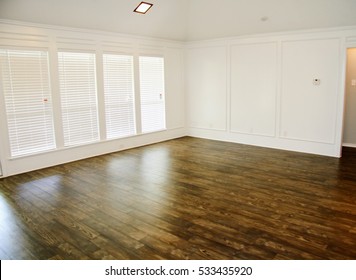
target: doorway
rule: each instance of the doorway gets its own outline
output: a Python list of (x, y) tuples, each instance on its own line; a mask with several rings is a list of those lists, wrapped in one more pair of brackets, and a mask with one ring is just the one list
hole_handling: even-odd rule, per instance
[(353, 147), (356, 148), (356, 48), (348, 48), (347, 51), (346, 81), (345, 88), (345, 106), (344, 121), (343, 142), (343, 146)]

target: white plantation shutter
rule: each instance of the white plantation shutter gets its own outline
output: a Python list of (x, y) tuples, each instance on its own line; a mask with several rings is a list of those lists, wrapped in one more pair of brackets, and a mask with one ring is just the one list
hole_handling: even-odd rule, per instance
[(165, 98), (164, 75), (164, 59), (161, 57), (155, 57), (139, 56), (140, 78), (140, 88), (141, 110), (142, 132), (144, 133), (156, 131), (165, 129)]
[(134, 89), (133, 66), (133, 57), (125, 55), (103, 54), (104, 82), (105, 111), (106, 123), (107, 139), (111, 139), (133, 135), (136, 133), (135, 122), (134, 99)]
[(45, 51), (34, 51), (8, 50), (0, 49), (0, 66), (2, 90), (4, 96), (9, 136), (11, 156), (15, 157), (35, 153), (51, 150), (56, 147), (54, 133), (53, 122), (51, 93), (48, 62), (48, 53)]
[(58, 52), (58, 64), (60, 88), (62, 115), (64, 138), (64, 146), (78, 145), (93, 142), (99, 140), (98, 110), (97, 105), (96, 78), (95, 58), (95, 54), (90, 53)]

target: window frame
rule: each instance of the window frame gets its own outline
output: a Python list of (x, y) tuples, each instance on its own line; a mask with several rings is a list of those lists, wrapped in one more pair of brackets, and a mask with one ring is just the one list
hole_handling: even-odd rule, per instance
[[(2, 101), (0, 105), (1, 113), (0, 112), (1, 122), (1, 126), (5, 128), (4, 134), (6, 135), (6, 141), (2, 141), (5, 149), (4, 153), (7, 154), (7, 158), (14, 159), (32, 156), (42, 154), (49, 153), (57, 150), (57, 145), (55, 115), (55, 110), (54, 97), (55, 95), (52, 78), (54, 73), (51, 70), (51, 51), (49, 47), (42, 46), (38, 46), (12, 45), (1, 44), (0, 49), (3, 50), (23, 52), (46, 52), (47, 56), (48, 85), (49, 91), (49, 95), (50, 99), (47, 104), (50, 104), (51, 108), (51, 118), (53, 138), (53, 148), (39, 151), (26, 153), (17, 155), (12, 154), (9, 123), (5, 98), (5, 93), (2, 86), (0, 86), (0, 100)], [(2, 80), (2, 70), (0, 67), (0, 83)]]
[[(109, 141), (135, 136), (139, 134), (138, 130), (139, 124), (138, 126), (137, 107), (137, 95), (136, 82), (137, 82), (135, 62), (135, 55), (131, 53), (122, 52), (118, 51), (106, 51), (104, 50), (101, 54), (102, 64), (101, 62), (102, 70), (100, 74), (102, 77), (102, 81), (103, 85), (102, 88), (102, 92), (104, 116), (104, 120), (103, 120), (105, 127), (105, 139)], [(131, 111), (132, 109), (133, 127), (133, 133), (128, 135), (113, 137), (109, 137), (108, 127), (107, 112), (107, 103), (105, 88), (105, 60), (104, 55), (121, 56), (125, 56), (130, 57), (132, 62), (131, 67), (132, 73), (131, 71), (131, 76), (132, 82), (131, 80), (132, 94), (131, 96), (132, 100), (132, 104)]]
[[(139, 96), (140, 101), (139, 105), (141, 121), (141, 134), (147, 134), (159, 132), (168, 130), (167, 129), (167, 117), (166, 90), (167, 89), (166, 82), (166, 63), (165, 61), (166, 59), (164, 55), (157, 54), (157, 53), (144, 52), (137, 55), (138, 64), (137, 68), (138, 72)], [(141, 66), (140, 59), (141, 57), (152, 58), (160, 58), (164, 61), (162, 63), (163, 71), (162, 75), (163, 85), (163, 102), (162, 100), (163, 108), (163, 124), (164, 122), (163, 128), (157, 129), (159, 130), (154, 130), (144, 131), (142, 123), (143, 121), (142, 106), (142, 97), (141, 80), (142, 82), (141, 73)]]
[[(56, 52), (57, 64), (56, 70), (57, 72), (58, 94), (60, 111), (61, 126), (63, 139), (62, 138), (63, 148), (68, 148), (87, 145), (90, 144), (97, 143), (102, 141), (101, 136), (100, 129), (101, 123), (100, 114), (99, 95), (101, 95), (98, 85), (98, 54), (95, 50), (90, 49), (64, 48), (58, 48)], [(93, 70), (94, 84), (93, 88), (95, 92), (95, 98), (96, 118), (97, 130), (96, 128), (97, 135), (96, 139), (92, 141), (86, 141), (79, 143), (70, 144), (66, 144), (65, 128), (65, 124), (64, 120), (65, 116), (63, 110), (64, 109), (61, 86), (60, 69), (60, 53), (85, 54), (92, 54), (94, 60), (93, 64), (94, 68)]]

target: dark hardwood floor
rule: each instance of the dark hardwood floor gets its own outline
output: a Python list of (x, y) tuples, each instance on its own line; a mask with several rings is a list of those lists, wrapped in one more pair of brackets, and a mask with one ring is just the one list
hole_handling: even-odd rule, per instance
[(185, 137), (180, 139), (93, 158), (7, 178), (0, 179), (0, 259), (356, 259), (356, 149), (345, 148), (341, 159), (255, 147), (250, 146)]

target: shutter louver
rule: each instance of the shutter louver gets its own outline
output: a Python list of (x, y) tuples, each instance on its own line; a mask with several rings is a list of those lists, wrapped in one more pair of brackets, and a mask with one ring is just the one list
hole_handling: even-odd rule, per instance
[(56, 148), (54, 133), (52, 103), (50, 81), (48, 59), (48, 55), (47, 51), (35, 51), (7, 50), (1, 49), (0, 56), (2, 83), (6, 112), (11, 156), (13, 157), (42, 152)]
[(135, 121), (134, 98), (133, 58), (133, 56), (109, 54), (104, 54), (103, 57), (104, 79), (105, 112), (106, 122), (106, 127), (107, 139), (119, 138), (136, 134)]
[(161, 57), (150, 57), (142, 56), (139, 57), (140, 79), (140, 89), (141, 111), (142, 132), (145, 133), (157, 131), (165, 129), (165, 98), (164, 75), (164, 59)]
[(99, 134), (98, 115), (97, 102), (96, 79), (95, 54), (90, 53), (58, 52), (58, 62), (61, 102), (64, 139), (64, 146), (71, 146), (94, 142), (99, 140)]

